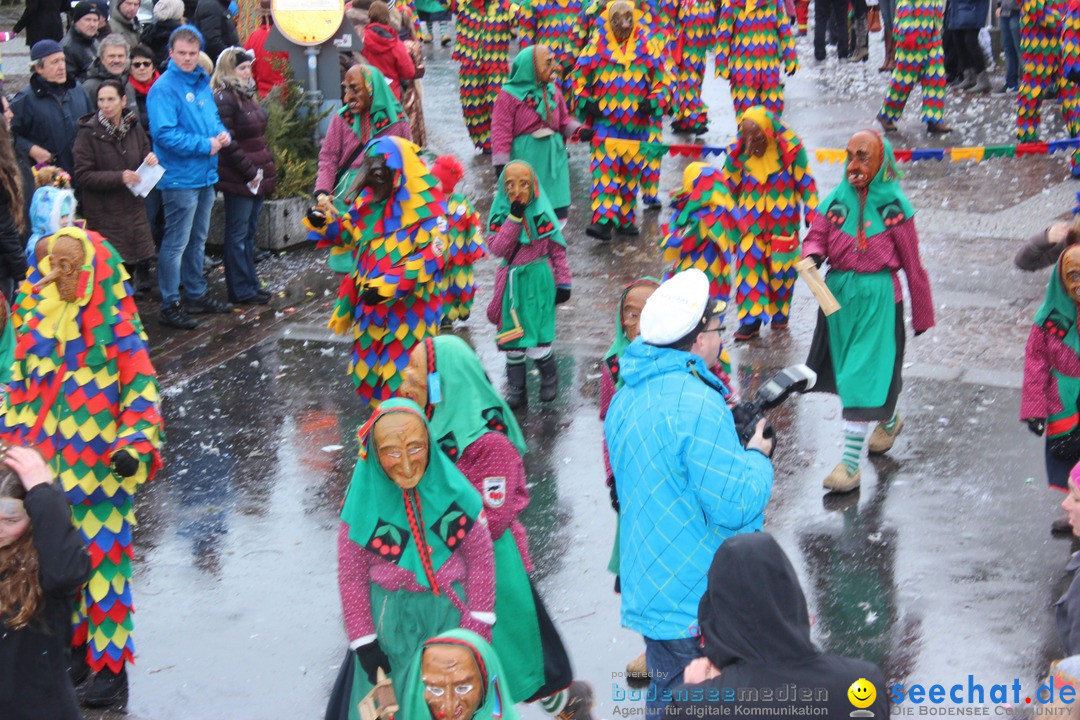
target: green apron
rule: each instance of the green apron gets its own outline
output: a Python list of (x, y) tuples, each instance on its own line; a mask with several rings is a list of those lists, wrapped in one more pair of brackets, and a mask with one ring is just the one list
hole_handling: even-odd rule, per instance
[(511, 160), (524, 160), (533, 168), (542, 191), (547, 197), (552, 207), (556, 209), (568, 207), (571, 202), (569, 186), (569, 170), (567, 152), (564, 140), (560, 133), (555, 132), (543, 138), (536, 138), (529, 134), (519, 135), (513, 139), (510, 156)]
[[(379, 644), (388, 657), (393, 671), (390, 675), (396, 688), (406, 687), (412, 659), (425, 640), (460, 625), (460, 612), (445, 595), (437, 596), (430, 592), (419, 593), (406, 590), (388, 591), (372, 582), (371, 587), (371, 605)], [(373, 689), (354, 652), (352, 656), (354, 674), (349, 707), (349, 720), (359, 720), (358, 703)], [(452, 588), (458, 597), (465, 598), (461, 583), (455, 583)]]
[(521, 338), (499, 345), (502, 350), (520, 349), (551, 344), (555, 337), (555, 281), (547, 258), (543, 257), (521, 266), (513, 266), (509, 268), (506, 285), (503, 291), (501, 333), (515, 328), (513, 308), (524, 332)]
[(1047, 421), (1047, 439), (1069, 435), (1078, 425), (1078, 398), (1080, 398), (1080, 378), (1069, 376), (1052, 369), (1051, 373), (1057, 384), (1058, 392), (1063, 408), (1060, 412), (1050, 415)]
[(896, 359), (896, 306), (892, 276), (889, 270), (872, 273), (833, 270), (826, 275), (826, 283), (842, 308), (826, 318), (829, 335), (829, 348), (835, 375), (837, 391), (844, 408), (876, 408), (885, 405), (893, 378)]
[(511, 532), (507, 530), (494, 544), (494, 555), (496, 571), (496, 597), (495, 608), (496, 622), (492, 630), (492, 644), (506, 671), (506, 681), (512, 698), (525, 700), (532, 697), (545, 683), (545, 666), (539, 625), (530, 582), (518, 548)]

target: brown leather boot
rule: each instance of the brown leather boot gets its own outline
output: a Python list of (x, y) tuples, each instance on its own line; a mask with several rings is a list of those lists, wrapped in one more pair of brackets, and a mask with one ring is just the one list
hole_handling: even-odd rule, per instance
[(894, 41), (890, 34), (885, 37), (885, 58), (883, 63), (878, 69), (879, 72), (891, 72), (895, 67), (895, 48)]

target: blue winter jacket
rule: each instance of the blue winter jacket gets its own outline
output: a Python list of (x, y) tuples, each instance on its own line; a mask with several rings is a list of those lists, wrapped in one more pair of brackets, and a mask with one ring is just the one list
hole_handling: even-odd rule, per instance
[(727, 391), (699, 357), (687, 352), (647, 345), (639, 338), (629, 345), (620, 359), (620, 374), (625, 384), (614, 396), (605, 421), (605, 434), (620, 504), (620, 566), (623, 626), (656, 640), (688, 638), (695, 634), (699, 601), (706, 589), (708, 569), (715, 553), (725, 539), (739, 533), (760, 530), (773, 483), (772, 463), (763, 453), (742, 448), (722, 392)]
[(147, 109), (154, 152), (165, 172), (157, 188), (166, 189), (192, 189), (213, 186), (218, 180), (218, 155), (210, 155), (211, 147), (210, 139), (225, 131), (219, 116), (207, 73), (198, 66), (193, 72), (184, 72), (170, 59), (166, 70), (152, 86), (147, 96)]

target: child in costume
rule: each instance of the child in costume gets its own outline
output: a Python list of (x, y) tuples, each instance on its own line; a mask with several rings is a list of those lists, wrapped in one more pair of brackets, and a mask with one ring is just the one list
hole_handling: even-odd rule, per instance
[(702, 87), (708, 53), (717, 45), (717, 15), (715, 3), (702, 0), (680, 0), (677, 7), (677, 17), (673, 28), (676, 39), (671, 54), (675, 69), (675, 88), (672, 112), (672, 130), (685, 133), (702, 134), (707, 131), (708, 119), (708, 108), (702, 97)]
[(446, 263), (439, 291), (442, 297), (443, 306), (442, 329), (450, 330), (454, 321), (468, 319), (471, 313), (475, 291), (474, 264), (486, 256), (480, 218), (469, 199), (464, 194), (454, 192), (454, 188), (464, 175), (464, 170), (456, 157), (449, 155), (437, 157), (430, 173), (440, 180), (441, 189), (446, 197), (448, 229), (447, 234)]
[(119, 254), (96, 233), (68, 227), (40, 240), (28, 276), (17, 297), (13, 317), (17, 339), (14, 367), (8, 395), (0, 409), (3, 419), (2, 437), (6, 443), (37, 446), (53, 470), (71, 506), (74, 523), (90, 547), (92, 573), (74, 621), (74, 662), (96, 672), (82, 700), (89, 707), (109, 706), (122, 697), (127, 687), (126, 664), (133, 661), (131, 570), (135, 493), (161, 466), (162, 420), (158, 410), (158, 387), (143, 328)]
[[(1066, 81), (1066, 77), (1080, 65), (1080, 19), (1077, 6), (1062, 0), (1023, 0), (1020, 9), (1020, 36), (1021, 70), (1019, 90), (1017, 97), (1017, 140), (1022, 143), (1038, 141), (1042, 102), (1045, 96), (1057, 94), (1061, 101), (1063, 115), (1070, 138), (1080, 134), (1080, 91), (1075, 82)], [(1071, 156), (1071, 175), (1080, 178), (1080, 153), (1074, 150)]]
[(72, 524), (69, 505), (53, 481), (54, 475), (36, 449), (21, 447), (3, 447), (3, 466), (0, 470), (0, 592), (6, 605), (0, 611), (0, 657), (7, 671), (0, 677), (0, 704), (7, 720), (79, 720), (81, 716), (68, 670), (68, 644), (73, 601), (90, 575), (90, 559), (82, 538)]
[(442, 317), (442, 297), (439, 291), (445, 260), (447, 223), (445, 202), (435, 179), (417, 155), (417, 145), (394, 136), (375, 139), (367, 145), (360, 173), (360, 192), (348, 213), (338, 216), (333, 205), (325, 201), (308, 214), (309, 239), (349, 259), (350, 270), (340, 283), (338, 298), (329, 325), (336, 334), (352, 333), (353, 345), (348, 371), (358, 394), (372, 405), (391, 397), (400, 383), (400, 371), (407, 365), (409, 349), (425, 337), (437, 333)]
[(934, 325), (934, 310), (927, 273), (920, 259), (913, 207), (899, 186), (899, 173), (890, 144), (872, 131), (860, 131), (849, 140), (847, 173), (837, 188), (826, 198), (803, 243), (802, 255), (831, 265), (825, 281), (841, 308), (827, 317), (820, 311), (807, 363), (818, 375), (814, 390), (837, 393), (843, 405), (844, 449), (842, 460), (825, 479), (824, 487), (842, 493), (858, 488), (861, 480), (860, 460), (870, 421), (878, 421), (868, 445), (872, 454), (888, 452), (903, 426), (895, 407), (902, 384), (901, 373), (905, 340), (903, 301), (898, 271), (904, 272), (910, 295), (914, 333), (918, 336)]
[(773, 330), (783, 330), (787, 327), (796, 274), (794, 265), (798, 258), (800, 224), (804, 211), (807, 225), (817, 217), (817, 190), (801, 140), (775, 115), (762, 106), (756, 106), (745, 111), (739, 119), (739, 136), (728, 149), (723, 178), (738, 206), (741, 236), (736, 251), (736, 293), (739, 327), (734, 337), (736, 341), (745, 341), (757, 336), (763, 323), (772, 322)]
[(509, 47), (515, 21), (513, 7), (505, 0), (461, 0), (455, 4), (456, 23), (456, 40), (453, 59), (459, 63), (459, 87), (464, 119), (470, 138), (477, 149), (486, 152), (491, 152), (491, 119), (495, 99), (505, 80), (509, 63)]
[(535, 45), (546, 45), (554, 54), (556, 66), (553, 80), (564, 94), (570, 91), (570, 71), (573, 67), (578, 49), (575, 37), (576, 22), (582, 10), (582, 0), (527, 0), (519, 5), (519, 24), (518, 35), (520, 48), (524, 49)]
[(644, 12), (625, 0), (615, 0), (601, 12), (596, 32), (578, 58), (574, 73), (574, 93), (580, 114), (595, 131), (591, 164), (592, 180), (592, 222), (586, 230), (587, 234), (602, 241), (611, 240), (612, 231), (631, 236), (639, 233), (635, 223), (639, 182), (648, 201), (654, 203), (658, 179), (657, 156), (650, 156), (638, 143), (657, 139), (658, 121), (669, 105), (672, 80), (668, 74), (663, 41), (650, 30)]
[(38, 240), (63, 228), (82, 224), (76, 217), (77, 200), (71, 186), (70, 176), (60, 168), (53, 166), (43, 166), (34, 169), (34, 175), (36, 188), (33, 192), (30, 207), (31, 233), (26, 246), (26, 254), (28, 262), (32, 260)]
[(476, 353), (459, 337), (445, 335), (427, 339), (411, 352), (400, 392), (423, 408), (440, 447), (483, 498), (488, 527), (492, 537), (498, 581), (492, 644), (508, 664), (507, 689), (523, 702), (538, 702), (548, 714), (582, 719), (588, 716), (574, 712), (586, 696), (591, 700), (591, 687), (575, 680), (564, 644), (528, 574), (532, 571), (526, 531), (519, 518), (530, 502), (523, 456), (528, 447), (513, 412), (491, 384)]
[(944, 101), (946, 82), (943, 60), (942, 38), (945, 4), (943, 0), (897, 0), (893, 26), (895, 64), (884, 100), (877, 118), (885, 132), (896, 132), (896, 124), (902, 115), (911, 91), (917, 82), (922, 86), (922, 119), (929, 133), (942, 134), (951, 132), (951, 127), (944, 122)]
[(531, 167), (523, 161), (513, 161), (507, 164), (500, 177), (488, 220), (489, 246), (491, 253), (502, 260), (496, 275), (495, 290), (487, 311), (488, 319), (499, 331), (496, 338), (499, 349), (507, 353), (507, 403), (513, 410), (527, 403), (526, 382), (526, 355), (534, 360), (541, 375), (540, 399), (545, 402), (554, 400), (558, 389), (557, 367), (551, 348), (555, 335), (556, 306), (570, 299), (572, 278), (566, 259), (566, 250), (558, 220)]
[(779, 117), (783, 111), (783, 87), (780, 81), (781, 66), (789, 77), (798, 70), (798, 58), (788, 19), (781, 3), (758, 0), (731, 0), (720, 4), (717, 23), (716, 75), (729, 81), (736, 117), (752, 106), (763, 105)]
[(554, 82), (554, 55), (546, 45), (535, 45), (519, 51), (512, 65), (510, 75), (496, 99), (492, 119), (492, 161), (498, 176), (510, 160), (523, 160), (536, 170), (541, 186), (559, 219), (565, 221), (571, 203), (569, 169), (565, 140), (579, 134), (586, 140), (592, 137), (592, 129), (584, 128), (585, 133), (579, 133), (580, 123), (570, 117), (562, 94)]

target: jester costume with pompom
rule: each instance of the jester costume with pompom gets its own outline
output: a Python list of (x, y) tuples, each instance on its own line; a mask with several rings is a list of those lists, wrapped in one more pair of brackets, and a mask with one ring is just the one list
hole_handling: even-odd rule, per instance
[[(610, 4), (600, 14), (596, 31), (578, 58), (573, 75), (573, 88), (579, 114), (587, 101), (597, 102), (604, 118), (582, 117), (595, 130), (590, 167), (592, 174), (592, 222), (623, 228), (634, 225), (639, 184), (647, 194), (655, 195), (658, 178), (658, 162), (663, 148), (643, 148), (640, 143), (659, 140), (659, 119), (670, 104), (672, 80), (666, 68), (664, 42), (649, 28), (644, 11), (634, 7), (634, 28), (624, 44), (618, 42), (609, 21)], [(647, 103), (650, 112), (639, 111)]]
[[(322, 228), (315, 228), (306, 219), (310, 240), (316, 241), (319, 247), (332, 247), (332, 254), (347, 254), (355, 257), (355, 266), (342, 280), (329, 326), (337, 335), (352, 332), (353, 346), (348, 369), (359, 395), (373, 405), (393, 395), (401, 382), (400, 373), (408, 363), (409, 349), (429, 335), (437, 334), (442, 316), (442, 299), (439, 289), (444, 269), (447, 230), (446, 205), (436, 180), (417, 156), (418, 146), (399, 137), (383, 137), (370, 142), (363, 153), (368, 157), (382, 155), (393, 174), (393, 188), (387, 201), (371, 202), (372, 189), (364, 188), (347, 214), (330, 217)], [(360, 298), (370, 289), (378, 290), (379, 302), (366, 306)]]
[(456, 39), (453, 59), (459, 63), (459, 87), (465, 125), (475, 147), (483, 151), (490, 151), (491, 116), (495, 99), (503, 84), (509, 68), (509, 47), (515, 22), (514, 9), (507, 0), (457, 0), (455, 4), (456, 26)]
[(738, 123), (748, 120), (760, 128), (768, 141), (762, 158), (751, 157), (738, 139), (728, 148), (723, 177), (739, 209), (740, 236), (736, 252), (736, 300), (740, 325), (772, 320), (778, 327), (787, 323), (796, 276), (794, 266), (799, 256), (800, 223), (804, 212), (807, 225), (816, 218), (818, 201), (816, 184), (808, 166), (808, 158), (801, 141), (784, 123), (762, 106), (756, 106), (741, 114)]
[(519, 44), (522, 49), (537, 45), (543, 45), (552, 50), (555, 59), (561, 69), (555, 82), (564, 94), (569, 92), (570, 80), (570, 70), (573, 66), (577, 53), (575, 26), (582, 9), (582, 0), (525, 0), (518, 5), (519, 35)]
[(944, 118), (944, 101), (946, 85), (942, 43), (945, 0), (897, 0), (893, 30), (895, 45), (895, 67), (878, 117), (889, 123), (896, 123), (902, 115), (911, 91), (917, 83), (922, 87), (922, 122), (929, 124), (942, 122)]
[(717, 77), (728, 79), (736, 116), (755, 105), (763, 105), (779, 117), (783, 111), (783, 87), (780, 81), (781, 66), (789, 76), (798, 70), (798, 57), (788, 18), (782, 3), (772, 0), (729, 0), (720, 4), (717, 23), (715, 68)]
[[(85, 259), (78, 281), (76, 303), (62, 301), (54, 283), (35, 292), (34, 285), (51, 272), (48, 254), (38, 264), (32, 255), (28, 276), (20, 288), (11, 318), (17, 337), (13, 375), (2, 408), (4, 442), (36, 447), (48, 462), (72, 508), (73, 522), (87, 542), (93, 570), (74, 616), (74, 647), (85, 645), (90, 669), (120, 673), (134, 658), (131, 586), (135, 491), (161, 468), (159, 450), (163, 437), (158, 388), (143, 329), (120, 255), (99, 234), (67, 227), (47, 239), (49, 252), (59, 236), (69, 236), (81, 241)], [(124, 449), (138, 460), (138, 471), (131, 477), (116, 476), (110, 465), (113, 454)]]
[(675, 33), (671, 55), (675, 70), (675, 88), (672, 112), (672, 129), (678, 131), (690, 131), (704, 127), (707, 123), (708, 108), (702, 97), (702, 87), (708, 53), (716, 46), (717, 16), (715, 3), (704, 0), (679, 0), (674, 28)]
[(460, 193), (453, 193), (447, 199), (447, 218), (448, 222), (446, 264), (440, 289), (443, 302), (443, 321), (465, 320), (470, 316), (475, 294), (475, 281), (474, 264), (486, 255), (482, 231), (482, 224), (478, 214), (467, 197)]
[[(1056, 91), (1061, 101), (1064, 120), (1070, 137), (1077, 137), (1080, 132), (1080, 87), (1065, 78), (1080, 69), (1080, 4), (1063, 0), (1024, 0), (1021, 4), (1021, 17), (1020, 26), (1021, 72), (1017, 104), (1017, 138), (1019, 142), (1038, 142), (1042, 100)], [(1072, 176), (1080, 177), (1080, 152), (1074, 151), (1071, 157)]]

